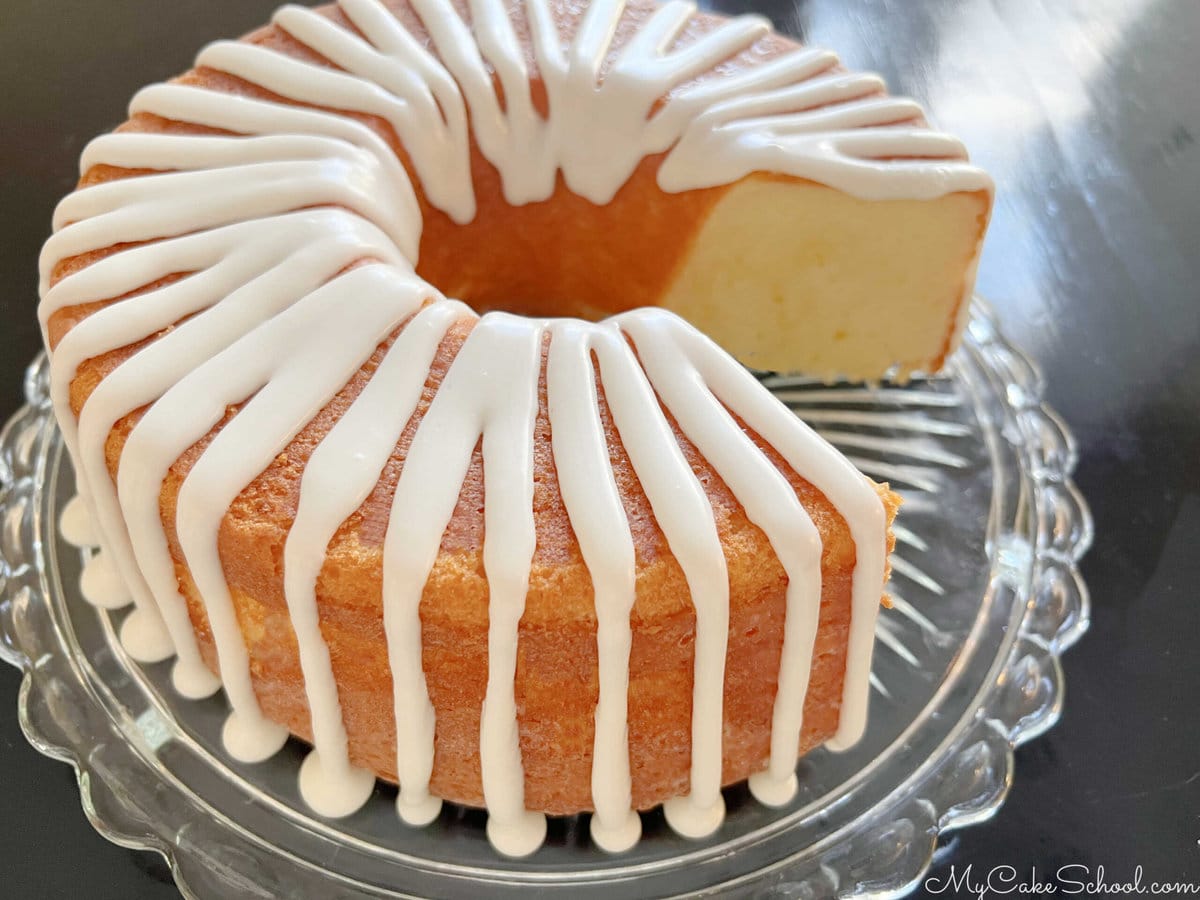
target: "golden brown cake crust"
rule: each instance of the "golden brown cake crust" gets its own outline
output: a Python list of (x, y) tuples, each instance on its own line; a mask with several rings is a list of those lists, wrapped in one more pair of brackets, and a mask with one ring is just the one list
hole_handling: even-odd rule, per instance
[[(474, 151), (479, 215), (471, 226), (454, 226), (421, 198), (426, 223), (420, 272), (433, 282), (485, 307), (525, 302), (520, 311), (548, 313), (552, 298), (558, 315), (594, 316), (655, 301), (721, 189), (666, 195), (653, 182), (658, 160), (647, 158), (611, 204), (599, 208), (560, 189), (551, 200), (516, 210), (503, 201), (496, 171)], [(551, 453), (543, 368), (540, 412), (536, 427), (534, 504), (538, 539), (518, 648), (516, 690), (527, 807), (554, 814), (590, 809), (593, 714), (597, 697), (596, 621), (590, 580), (561, 497)], [(694, 618), (688, 587), (650, 508), (603, 402), (601, 408), (614, 471), (635, 542), (638, 571), (629, 686), (629, 742), (635, 807), (647, 808), (688, 790)], [(449, 334), (438, 351), (422, 399), (373, 492), (332, 540), (316, 589), (323, 633), (329, 645), (353, 760), (394, 781), (396, 732), (381, 608), (381, 547), (391, 496), (417, 426), (474, 320), (464, 319)], [(387, 343), (234, 502), (221, 525), (218, 548), (250, 654), (255, 689), (266, 714), (307, 740), (311, 731), (295, 639), (282, 590), (283, 545), (296, 511), (301, 473), (311, 452), (365, 386)], [(424, 670), (437, 718), (432, 793), (452, 801), (482, 806), (479, 755), (480, 710), (487, 677), (487, 584), (482, 565), (483, 461), (477, 448), (420, 607)], [(740, 781), (766, 764), (782, 635), (787, 577), (767, 540), (714, 471), (676, 427), (676, 438), (712, 503), (729, 571), (731, 608), (725, 691), (724, 782)], [(798, 753), (820, 744), (836, 731), (845, 663), (855, 551), (845, 521), (819, 492), (793, 472), (764, 440), (747, 431), (790, 482), (819, 529), (824, 544), (820, 628)], [(176, 538), (174, 519), (178, 487), (221, 425), (174, 463), (162, 489), (160, 513), (205, 659), (216, 668), (211, 632)], [(139, 348), (135, 345), (84, 363), (70, 388), (76, 415), (99, 380)], [(212, 70), (198, 70), (181, 80), (213, 89), (269, 96), (265, 91)], [(106, 303), (64, 309), (48, 323), (52, 347), (77, 322)], [(122, 447), (140, 413), (119, 421), (106, 445), (110, 471), (115, 475)], [(248, 39), (311, 58), (313, 54), (271, 26)], [(200, 131), (140, 114), (123, 129)], [(120, 247), (64, 261), (53, 274), (58, 280)], [(499, 261), (535, 253), (571, 264), (507, 267)], [(80, 183), (91, 184), (140, 173), (97, 166)], [(365, 117), (403, 159), (405, 155), (389, 125)], [(769, 55), (788, 43), (776, 37), (755, 52)], [(890, 521), (898, 498), (880, 488)], [(624, 33), (650, 4), (636, 3)], [(412, 18), (406, 4), (391, 3), (401, 16)], [(577, 4), (561, 3), (560, 15), (571, 15)]]

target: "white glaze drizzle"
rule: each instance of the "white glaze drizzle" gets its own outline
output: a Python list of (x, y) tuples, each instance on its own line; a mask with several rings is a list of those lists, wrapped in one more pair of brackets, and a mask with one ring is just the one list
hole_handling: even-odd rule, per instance
[(110, 556), (99, 547), (100, 538), (84, 499), (77, 493), (64, 507), (60, 516), (60, 534), (67, 543), (80, 548), (93, 549), (92, 553), (84, 562), (79, 581), (80, 592), (86, 601), (99, 608), (113, 610), (124, 608), (133, 600)]
[[(755, 16), (731, 20), (679, 49), (671, 49), (696, 10), (680, 0), (659, 7), (613, 59), (608, 59), (623, 0), (594, 0), (566, 43), (546, 0), (526, 0), (524, 14), (551, 113), (544, 119), (533, 105), (527, 56), (502, 0), (470, 0), (470, 27), (447, 0), (413, 0), (433, 47), (422, 46), (378, 0), (341, 0), (360, 36), (305, 8), (284, 7), (273, 21), (341, 71), (244, 43), (220, 42), (202, 51), (197, 62), (243, 78), (301, 106), (174, 84), (145, 88), (129, 109), (230, 132), (233, 136), (117, 133), (93, 141), (80, 164), (153, 169), (157, 173), (83, 188), (62, 202), (42, 258), (42, 323), (72, 305), (125, 297), (72, 327), (52, 354), (52, 396), (100, 550), (84, 572), (94, 598), (114, 603), (122, 581), (137, 606), (122, 634), (144, 660), (176, 651), (175, 685), (197, 697), (217, 686), (202, 661), (163, 528), (158, 494), (174, 462), (240, 404), (192, 465), (177, 498), (177, 538), (209, 620), (232, 713), (224, 733), (231, 754), (264, 759), (286, 736), (262, 715), (219, 550), (219, 527), (232, 502), (344, 385), (383, 341), (401, 329), (366, 386), (314, 452), (302, 478), (299, 507), (285, 546), (285, 595), (298, 643), (315, 744), (300, 773), (303, 795), (319, 813), (345, 816), (366, 799), (373, 779), (352, 765), (329, 651), (322, 637), (315, 591), (325, 552), (337, 529), (371, 491), (418, 402), (435, 352), (453, 321), (473, 315), (414, 276), (422, 223), (412, 182), (385, 141), (342, 109), (381, 117), (397, 134), (431, 203), (461, 223), (474, 217), (470, 140), (500, 172), (505, 198), (514, 205), (547, 199), (560, 172), (569, 189), (601, 205), (611, 199), (647, 154), (666, 153), (657, 181), (666, 192), (717, 186), (763, 170), (812, 179), (863, 198), (923, 198), (991, 188), (953, 139), (910, 124), (921, 112), (911, 101), (885, 97), (875, 77), (841, 72), (831, 52), (803, 48), (713, 79), (694, 79), (765, 37), (769, 25)], [(820, 596), (820, 538), (783, 477), (735, 423), (736, 414), (843, 513), (856, 545), (849, 650), (837, 746), (850, 745), (863, 730), (873, 629), (885, 564), (884, 511), (868, 481), (705, 338), (666, 312), (639, 311), (599, 324), (489, 314), (475, 324), (417, 431), (396, 488), (384, 542), (384, 622), (395, 693), (400, 816), (415, 825), (435, 817), (441, 802), (430, 795), (435, 718), (422, 671), (419, 603), (473, 452), (482, 437), (486, 486), (484, 560), (489, 596), (489, 675), (479, 740), (490, 837), (501, 852), (523, 856), (541, 844), (545, 817), (526, 810), (514, 690), (517, 638), (534, 548), (532, 438), (543, 340), (548, 334), (547, 396), (562, 497), (595, 588), (600, 687), (592, 774), (594, 838), (605, 850), (622, 851), (637, 840), (627, 745), (628, 668), (636, 570), (632, 538), (611, 468), (597, 404), (597, 378), (637, 476), (692, 593), (696, 622), (690, 794), (667, 803), (668, 821), (685, 835), (707, 835), (720, 824), (724, 664), (728, 625), (728, 578), (711, 506), (664, 418), (664, 406), (766, 534), (789, 578), (784, 641), (768, 768), (750, 782), (763, 803), (790, 800)], [(74, 423), (68, 389), (81, 362), (144, 340), (146, 345), (102, 380)], [(145, 406), (126, 443), (114, 486), (104, 448), (114, 424)], [(49, 287), (58, 261), (120, 243), (141, 243), (83, 268)], [(78, 504), (66, 530), (85, 539)]]
[(546, 376), (548, 413), (552, 424), (552, 447), (555, 460), (571, 460), (571, 464), (557, 467), (560, 492), (583, 557), (593, 581), (597, 628), (599, 697), (595, 713), (592, 783), (594, 811), (589, 828), (594, 841), (607, 852), (621, 852), (635, 845), (641, 833), (641, 819), (632, 809), (632, 786), (628, 749), (628, 701), (629, 663), (632, 637), (629, 621), (636, 594), (636, 561), (634, 544), (609, 457), (609, 449), (600, 416), (592, 355), (595, 329), (578, 322), (562, 320), (552, 324)]
[(70, 544), (79, 548), (96, 547), (99, 542), (99, 535), (83, 500), (80, 496), (76, 495), (69, 500), (64, 506), (60, 516), (60, 534)]
[(482, 448), (485, 480), (484, 567), (489, 589), (488, 680), (481, 715), (480, 753), (483, 789), (489, 814), (488, 829), (489, 839), (504, 854), (516, 857), (528, 855), (540, 846), (546, 833), (545, 815), (524, 809), (524, 770), (521, 762), (515, 689), (519, 624), (523, 614), (536, 541), (536, 529), (533, 509), (534, 471), (533, 432), (539, 406), (538, 389), (543, 329), (517, 317), (498, 313), (484, 318), (468, 338), (464, 365), (480, 366), (466, 389), (472, 393), (482, 431)]

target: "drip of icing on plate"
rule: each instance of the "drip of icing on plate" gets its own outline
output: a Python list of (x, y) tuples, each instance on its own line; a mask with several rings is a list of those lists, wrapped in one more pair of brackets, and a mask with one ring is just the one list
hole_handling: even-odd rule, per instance
[[(308, 9), (284, 7), (273, 22), (337, 66), (334, 70), (248, 43), (218, 42), (200, 53), (197, 64), (236, 75), (293, 103), (281, 103), (169, 83), (142, 90), (130, 110), (227, 132), (201, 135), (116, 133), (90, 143), (81, 162), (154, 172), (81, 189), (61, 202), (42, 260), (42, 323), (64, 308), (122, 296), (71, 328), (53, 352), (51, 393), (83, 498), (66, 509), (64, 533), (102, 546), (85, 571), (85, 594), (98, 605), (135, 602), (122, 634), (131, 654), (144, 662), (176, 653), (173, 682), (185, 696), (205, 696), (219, 685), (201, 657), (160, 516), (158, 494), (172, 464), (241, 403), (200, 456), (180, 488), (176, 518), (179, 542), (212, 629), (223, 684), (232, 709), (223, 734), (229, 753), (244, 762), (267, 758), (283, 744), (287, 731), (262, 715), (217, 547), (217, 530), (230, 503), (331, 399), (389, 335), (396, 338), (364, 390), (316, 449), (303, 475), (299, 505), (285, 548), (285, 595), (297, 636), (315, 743), (299, 775), (302, 795), (321, 815), (346, 816), (367, 800), (373, 779), (351, 763), (327, 646), (320, 632), (315, 593), (323, 553), (336, 529), (371, 491), (413, 412), (440, 340), (456, 321), (476, 322), (412, 442), (392, 503), (384, 550), (384, 611), (398, 732), (399, 816), (415, 826), (436, 818), (441, 802), (429, 793), (435, 722), (421, 667), (419, 600), (475, 446), (482, 438), (486, 486), (484, 559), (490, 594), (489, 675), (479, 742), (490, 838), (502, 854), (525, 856), (543, 842), (545, 817), (526, 809), (513, 687), (517, 633), (533, 554), (532, 441), (543, 342), (548, 340), (547, 393), (561, 493), (596, 590), (600, 691), (595, 730), (592, 834), (598, 846), (617, 853), (638, 841), (626, 739), (634, 547), (609, 464), (595, 393), (600, 382), (632, 464), (691, 589), (697, 617), (690, 793), (666, 804), (667, 820), (681, 835), (704, 837), (721, 824), (721, 733), (729, 585), (711, 508), (666, 424), (664, 407), (717, 471), (770, 541), (789, 577), (784, 644), (767, 769), (750, 780), (763, 803), (785, 804), (795, 793), (794, 768), (820, 603), (818, 532), (783, 479), (734, 422), (739, 416), (839, 508), (857, 546), (847, 667), (836, 747), (852, 744), (864, 730), (874, 623), (885, 566), (884, 512), (869, 482), (710, 341), (668, 312), (642, 309), (599, 323), (475, 314), (422, 281), (413, 271), (422, 225), (412, 180), (379, 136), (340, 109), (381, 117), (396, 128), (428, 200), (460, 224), (475, 216), (469, 142), (498, 169), (510, 204), (547, 199), (560, 172), (571, 190), (599, 204), (609, 202), (646, 154), (667, 153), (657, 178), (663, 191), (682, 191), (727, 184), (758, 170), (818, 180), (859, 198), (927, 198), (990, 187), (953, 138), (911, 125), (920, 111), (908, 101), (881, 96), (877, 78), (841, 72), (832, 53), (802, 48), (720, 78), (694, 79), (764, 38), (769, 25), (755, 16), (731, 20), (680, 49), (670, 49), (695, 10), (691, 3), (669, 2), (652, 13), (600, 77), (624, 2), (594, 0), (565, 46), (548, 0), (526, 0), (524, 15), (550, 107), (545, 119), (534, 108), (525, 53), (502, 0), (473, 0), (469, 27), (448, 0), (413, 0), (437, 54), (419, 43), (378, 0), (341, 0), (355, 33)], [(100, 382), (75, 420), (69, 386), (84, 360), (153, 338)], [(143, 407), (113, 479), (104, 454), (109, 433), (120, 420)], [(132, 245), (50, 285), (57, 262), (119, 243)]]

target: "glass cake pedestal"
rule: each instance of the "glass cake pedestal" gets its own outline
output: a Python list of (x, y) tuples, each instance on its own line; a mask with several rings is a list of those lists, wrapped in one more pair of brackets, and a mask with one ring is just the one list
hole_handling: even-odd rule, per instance
[(985, 820), (1002, 804), (1013, 774), (1013, 748), (1052, 727), (1061, 710), (1064, 683), (1058, 656), (1081, 636), (1088, 625), (1088, 594), (1076, 568), (1092, 537), (1091, 516), (1070, 479), (1076, 460), (1073, 439), (1042, 401), (1043, 385), (1035, 366), (1004, 339), (988, 306), (977, 298), (963, 346), (939, 378), (872, 388), (768, 377), (771, 389), (876, 480), (889, 481), (904, 497), (891, 585), (893, 608), (881, 612), (872, 675), (872, 707), (867, 736), (848, 753), (817, 750), (799, 763), (800, 794), (782, 810), (762, 807), (742, 785), (726, 791), (727, 820), (711, 838), (692, 842), (673, 835), (659, 811), (643, 814), (643, 839), (630, 853), (610, 857), (590, 844), (586, 817), (551, 819), (546, 846), (525, 861), (500, 859), (486, 841), (483, 813), (447, 804), (432, 827), (410, 830), (395, 817), (395, 789), (379, 783), (363, 810), (336, 823), (314, 815), (299, 798), (296, 776), (306, 748), (294, 740), (267, 763), (245, 766), (225, 755), (219, 735), (227, 710), (223, 693), (199, 702), (182, 699), (169, 687), (170, 662), (141, 667), (130, 659), (115, 636), (127, 611), (107, 612), (84, 603), (77, 584), (85, 556), (58, 535), (58, 515), (73, 492), (73, 474), (49, 406), (44, 359), (34, 363), (26, 378), (26, 402), (0, 437), (0, 656), (26, 673), (18, 699), (21, 726), (35, 748), (76, 768), (85, 813), (98, 831), (117, 844), (162, 852), (185, 896), (203, 898), (518, 897), (533, 889), (570, 898), (709, 895), (788, 898), (897, 896), (917, 882), (929, 866), (939, 833)]

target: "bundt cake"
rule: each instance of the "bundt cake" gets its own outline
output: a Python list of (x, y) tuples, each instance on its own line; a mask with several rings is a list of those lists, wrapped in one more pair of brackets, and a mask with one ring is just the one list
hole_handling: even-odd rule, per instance
[(915, 104), (887, 97), (878, 78), (845, 72), (831, 53), (796, 46), (755, 16), (724, 20), (676, 0), (344, 0), (316, 10), (285, 6), (262, 31), (205, 48), (192, 72), (137, 94), (126, 123), (86, 148), (79, 189), (60, 204), (43, 254), (41, 319), (52, 358), (52, 395), (99, 551), (83, 573), (83, 593), (102, 605), (137, 604), (121, 630), (126, 647), (143, 662), (176, 654), (175, 687), (198, 698), (223, 685), (232, 708), (223, 739), (235, 758), (266, 759), (293, 733), (314, 745), (299, 776), (304, 797), (320, 814), (348, 815), (366, 799), (376, 776), (399, 783), (399, 816), (416, 825), (436, 816), (441, 799), (488, 808), (490, 838), (501, 852), (521, 856), (540, 845), (547, 815), (591, 811), (595, 842), (616, 851), (638, 840), (640, 811), (662, 803), (675, 830), (700, 837), (721, 823), (721, 786), (749, 778), (756, 797), (776, 805), (793, 796), (796, 755), (822, 743), (850, 746), (864, 730), (874, 622), (884, 583), (896, 496), (865, 478), (736, 364), (875, 379), (891, 368), (937, 370), (956, 341), (991, 200), (991, 184), (950, 137), (928, 130)]

